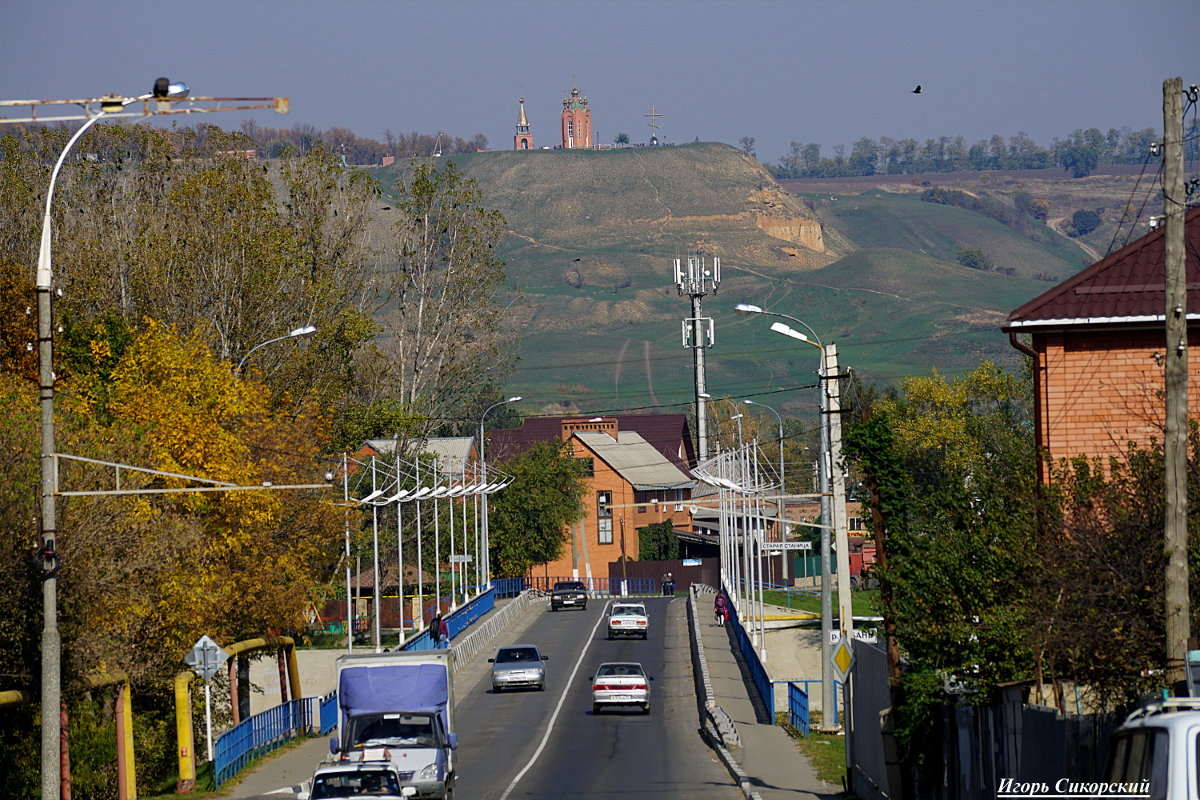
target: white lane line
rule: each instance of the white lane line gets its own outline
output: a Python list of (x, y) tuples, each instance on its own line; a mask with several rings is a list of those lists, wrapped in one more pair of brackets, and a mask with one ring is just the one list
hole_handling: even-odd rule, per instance
[(538, 760), (546, 745), (565, 700), (566, 695), (574, 684), (575, 678), (583, 659), (595, 636), (600, 625), (606, 618), (603, 613), (598, 620), (580, 653), (548, 724), (544, 735), (537, 749), (528, 762), (514, 778), (501, 796), (499, 800), (507, 800), (519, 782)]

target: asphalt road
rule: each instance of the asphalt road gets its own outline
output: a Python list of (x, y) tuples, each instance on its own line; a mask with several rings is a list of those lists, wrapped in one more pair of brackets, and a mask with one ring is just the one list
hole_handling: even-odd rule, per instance
[[(646, 605), (652, 626), (647, 640), (624, 638), (608, 641), (603, 623), (607, 603), (593, 599), (586, 610), (534, 611), (532, 623), (518, 633), (498, 636), (495, 645), (533, 643), (548, 657), (546, 690), (493, 693), (486, 675), (465, 695), (460, 693), (456, 724), (460, 730), (458, 796), (466, 800), (513, 800), (528, 798), (715, 798), (740, 798), (729, 776), (700, 739), (684, 599), (649, 598)], [(604, 661), (639, 661), (654, 679), (651, 685), (651, 713), (645, 717), (635, 709), (592, 713), (590, 675)]]
[[(741, 800), (727, 771), (700, 738), (684, 598), (648, 598), (646, 603), (651, 625), (648, 640), (623, 638), (608, 642), (603, 624), (606, 602), (596, 597), (585, 610), (548, 611), (548, 605), (528, 611), (470, 664), (460, 664), (455, 680), (458, 747), (456, 800), (522, 800), (530, 798), (617, 800), (625, 798)], [(601, 662), (638, 660), (652, 677), (651, 713), (645, 717), (633, 709), (592, 713), (590, 676)], [(286, 800), (327, 751), (327, 738), (265, 762), (245, 784), (234, 788), (226, 797), (262, 800)], [(548, 657), (546, 691), (523, 690), (492, 693), (486, 660), (498, 646), (532, 642)]]

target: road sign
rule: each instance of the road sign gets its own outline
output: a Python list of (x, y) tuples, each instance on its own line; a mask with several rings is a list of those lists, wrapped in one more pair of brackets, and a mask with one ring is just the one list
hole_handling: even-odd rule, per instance
[(185, 662), (202, 678), (208, 682), (228, 659), (224, 649), (209, 636), (203, 635), (195, 644), (191, 650), (184, 658)]
[(805, 541), (799, 542), (775, 542), (769, 541), (762, 543), (762, 549), (774, 551), (793, 550), (811, 550), (814, 543)]
[(450, 557), (450, 563), (470, 563), (473, 559), (471, 554), (452, 554)]
[(855, 660), (853, 651), (848, 642), (844, 639), (840, 639), (831, 656), (831, 662), (834, 668), (838, 680), (844, 683), (846, 678), (853, 666)]

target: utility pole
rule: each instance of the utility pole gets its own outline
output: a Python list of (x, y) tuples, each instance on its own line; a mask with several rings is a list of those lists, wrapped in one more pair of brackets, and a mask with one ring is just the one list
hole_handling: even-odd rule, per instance
[(698, 459), (703, 462), (707, 457), (708, 447), (706, 404), (703, 397), (706, 391), (705, 379), (704, 350), (714, 344), (714, 332), (713, 319), (702, 317), (702, 298), (709, 293), (716, 293), (720, 280), (720, 258), (713, 257), (711, 268), (705, 268), (703, 256), (688, 256), (685, 269), (681, 259), (674, 259), (675, 281), (679, 295), (690, 296), (692, 317), (683, 321), (682, 328), (683, 347), (694, 349), (694, 382), (697, 423)]
[(1190, 636), (1187, 551), (1187, 459), (1188, 363), (1187, 282), (1185, 256), (1185, 197), (1182, 150), (1181, 78), (1177, 77), (1163, 82), (1164, 133), (1163, 138), (1164, 166), (1163, 190), (1165, 225), (1165, 292), (1166, 360), (1164, 372), (1166, 403), (1164, 446), (1165, 474), (1165, 548), (1168, 560), (1165, 578), (1165, 596), (1167, 684), (1173, 689), (1184, 683), (1186, 658)]
[(848, 535), (844, 471), (841, 466), (841, 427), (840, 382), (836, 343), (824, 346), (825, 362), (826, 390), (828, 394), (828, 421), (830, 441), (829, 465), (834, 543), (836, 554), (836, 567), (838, 592), (839, 626), (842, 637), (849, 647), (854, 628), (852, 614)]

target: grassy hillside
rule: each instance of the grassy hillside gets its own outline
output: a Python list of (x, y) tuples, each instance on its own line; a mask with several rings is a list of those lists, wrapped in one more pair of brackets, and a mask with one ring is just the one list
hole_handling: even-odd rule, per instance
[[(816, 349), (769, 331), (770, 318), (735, 316), (733, 305), (745, 301), (804, 320), (828, 343), (838, 343), (842, 363), (870, 378), (893, 380), (935, 368), (951, 374), (969, 369), (985, 357), (1015, 367), (1021, 358), (997, 328), (1010, 311), (1054, 285), (1033, 275), (1067, 277), (1089, 261), (1071, 240), (1049, 236), (1042, 244), (984, 216), (960, 208), (919, 201), (917, 186), (908, 191), (812, 192), (803, 198), (788, 194), (754, 160), (723, 144), (694, 144), (675, 147), (588, 151), (492, 152), (453, 157), (456, 164), (479, 184), (486, 204), (504, 213), (511, 233), (502, 246), (523, 331), (520, 363), (507, 388), (525, 397), (524, 409), (602, 411), (649, 408), (672, 410), (687, 407), (692, 393), (692, 351), (681, 346), (681, 321), (691, 315), (690, 302), (674, 288), (671, 260), (699, 251), (722, 258), (723, 280), (718, 292), (704, 299), (703, 314), (716, 322), (716, 344), (706, 355), (709, 390), (716, 395), (756, 399), (788, 414), (807, 415), (815, 408)], [(964, 246), (985, 250), (997, 267), (1012, 267), (1011, 275), (967, 269), (953, 260)], [(398, 166), (377, 170), (385, 186), (394, 183)]]

